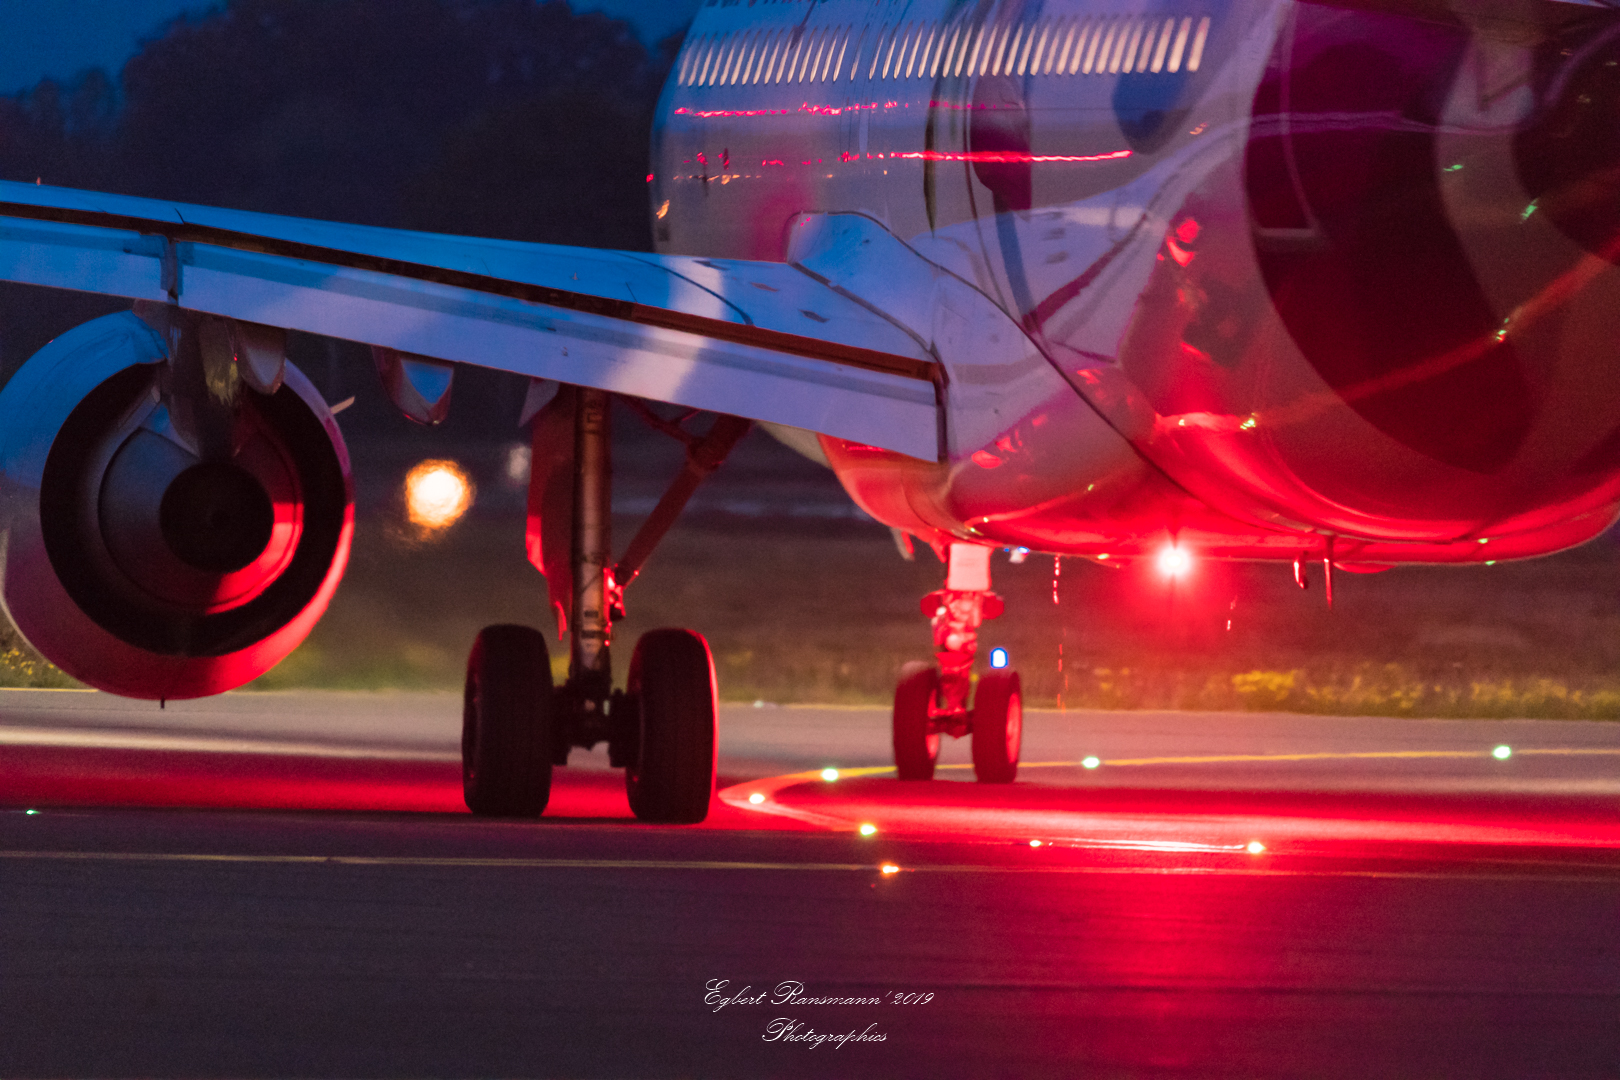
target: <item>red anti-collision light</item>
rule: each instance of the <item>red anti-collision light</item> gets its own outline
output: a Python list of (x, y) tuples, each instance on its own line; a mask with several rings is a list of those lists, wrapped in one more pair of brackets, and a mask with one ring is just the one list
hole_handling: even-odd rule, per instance
[(1170, 545), (1161, 550), (1157, 558), (1157, 565), (1160, 572), (1167, 577), (1176, 578), (1183, 576), (1190, 571), (1192, 564), (1192, 557), (1188, 552), (1174, 545)]

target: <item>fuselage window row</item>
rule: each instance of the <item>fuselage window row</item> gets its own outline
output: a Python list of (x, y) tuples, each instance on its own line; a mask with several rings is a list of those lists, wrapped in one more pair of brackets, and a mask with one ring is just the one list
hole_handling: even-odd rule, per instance
[(1081, 75), (1197, 72), (1201, 66), (1211, 24), (1210, 17), (1106, 15), (1041, 20), (1031, 23), (977, 25), (913, 23), (875, 28), (850, 25), (729, 32), (702, 36), (687, 46), (679, 62), (678, 85), (703, 87), (837, 82), (844, 78), (874, 82), (970, 75)]

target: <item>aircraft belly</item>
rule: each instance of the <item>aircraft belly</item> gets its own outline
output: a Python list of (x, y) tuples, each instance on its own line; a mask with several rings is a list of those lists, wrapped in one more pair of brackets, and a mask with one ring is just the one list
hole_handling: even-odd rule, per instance
[[(1130, 69), (1135, 43), (1183, 25), (1167, 5), (1138, 13), (1016, 2), (971, 7), (924, 4), (892, 17), (867, 4), (828, 4), (829, 16), (888, 42), (841, 82), (671, 89), (653, 199), (666, 248), (788, 260), (800, 215), (858, 212), (991, 302), (1022, 333), (1046, 366), (970, 341), (983, 322), (945, 303), (911, 323), (918, 336), (946, 349), (946, 460), (908, 463), (835, 440), (827, 455), (868, 510), (899, 526), (1089, 555), (1195, 536), (1213, 553), (1267, 558), (1336, 543), (1368, 561), (1470, 561), (1555, 550), (1600, 532), (1620, 508), (1620, 339), (1619, 200), (1620, 152), (1597, 115), (1620, 95), (1606, 80), (1617, 16), (1596, 11), (1545, 14), (1539, 38), (1377, 11), (1258, 0), (1213, 7), (1201, 65), (1171, 77), (1167, 45), (1139, 50), (1147, 69)], [(883, 76), (892, 55), (927, 55), (926, 22), (960, 17), (960, 26), (1026, 66), (968, 59), (965, 75)], [(1025, 31), (1055, 41), (1066, 33), (1114, 66), (1052, 78), (1023, 39)], [(891, 316), (907, 307), (895, 289), (860, 294)]]

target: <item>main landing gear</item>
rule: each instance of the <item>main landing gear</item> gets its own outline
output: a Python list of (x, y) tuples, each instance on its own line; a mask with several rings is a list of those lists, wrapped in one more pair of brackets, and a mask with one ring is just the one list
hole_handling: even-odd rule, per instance
[(946, 586), (922, 599), (922, 611), (932, 619), (937, 665), (913, 663), (903, 667), (893, 707), (893, 746), (897, 773), (900, 780), (932, 780), (943, 734), (958, 738), (971, 733), (975, 777), (983, 783), (1009, 783), (1015, 780), (1021, 747), (1022, 701), (1019, 676), (1014, 672), (997, 670), (981, 677), (969, 703), (978, 630), (983, 620), (1000, 616), (1004, 602), (990, 590), (989, 548), (965, 544), (950, 545)]
[(611, 764), (625, 769), (629, 804), (639, 820), (693, 824), (706, 818), (715, 777), (716, 697), (712, 660), (706, 640), (690, 630), (662, 629), (644, 633), (633, 651), (625, 691), (613, 690), (610, 646), (613, 619), (623, 617), (623, 592), (701, 481), (720, 464), (749, 428), (748, 421), (725, 416), (701, 439), (645, 411), (649, 421), (688, 443), (688, 462), (617, 564), (611, 562), (610, 394), (597, 390), (564, 388), (535, 416), (528, 537), (530, 558), (547, 577), (561, 632), (571, 628), (568, 681), (555, 687), (545, 637), (530, 627), (503, 625), (487, 627), (478, 635), (469, 658), (465, 692), (462, 749), (465, 800), (473, 814), (537, 818), (548, 804), (553, 766), (566, 764), (572, 748), (608, 743)]

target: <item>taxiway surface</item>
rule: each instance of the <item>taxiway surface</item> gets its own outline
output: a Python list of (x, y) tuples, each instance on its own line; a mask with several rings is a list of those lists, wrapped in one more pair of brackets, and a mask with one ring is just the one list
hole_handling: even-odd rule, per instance
[(884, 711), (727, 706), (722, 715), (721, 794), (704, 827), (637, 826), (602, 755), (576, 752), (543, 822), (480, 822), (461, 812), (457, 752), (459, 702), (452, 695), (240, 694), (160, 709), (90, 694), (0, 693), (0, 1075), (1053, 1076), (1620, 1076), (1620, 724), (1408, 721), (1244, 714), (1030, 713), (1021, 782), (998, 788), (969, 783), (966, 744), (947, 745), (940, 782), (903, 785), (888, 775)]

